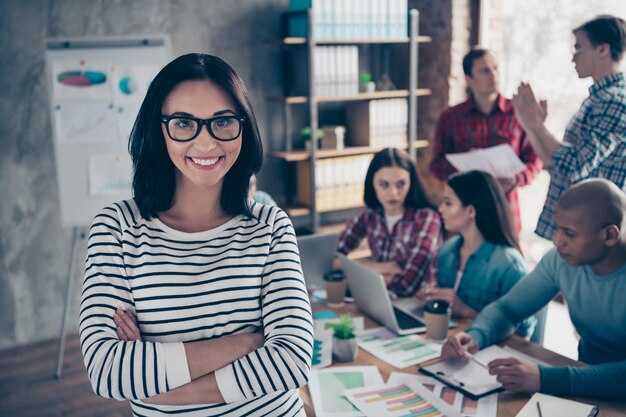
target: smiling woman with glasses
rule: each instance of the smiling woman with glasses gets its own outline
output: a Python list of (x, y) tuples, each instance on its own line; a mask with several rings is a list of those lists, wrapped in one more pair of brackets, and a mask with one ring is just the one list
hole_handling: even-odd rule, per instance
[(90, 233), (81, 304), (80, 331), (85, 364), (94, 389), (99, 396), (130, 400), (134, 416), (225, 416), (262, 415), (305, 416), (298, 388), (307, 384), (313, 345), (311, 312), (291, 222), (281, 209), (253, 202), (248, 195), (250, 177), (261, 168), (262, 148), (256, 121), (244, 83), (229, 65), (215, 56), (189, 53), (170, 62), (152, 81), (133, 127), (129, 147), (134, 167), (133, 198), (107, 207), (95, 218)]

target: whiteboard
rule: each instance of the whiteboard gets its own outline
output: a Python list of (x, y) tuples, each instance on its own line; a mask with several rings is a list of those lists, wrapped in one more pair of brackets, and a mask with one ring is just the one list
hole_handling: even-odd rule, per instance
[(46, 40), (46, 64), (55, 157), (62, 223), (66, 226), (85, 226), (90, 224), (97, 213), (111, 203), (132, 197), (132, 167), (128, 150), (128, 137), (149, 83), (154, 76), (170, 59), (170, 44), (168, 35), (143, 37), (56, 38)]

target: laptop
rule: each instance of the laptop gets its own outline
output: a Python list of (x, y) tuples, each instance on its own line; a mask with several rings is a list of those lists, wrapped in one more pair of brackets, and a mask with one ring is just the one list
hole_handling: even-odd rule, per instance
[[(355, 303), (359, 309), (397, 334), (402, 335), (426, 332), (426, 326), (416, 315), (411, 313), (408, 308), (401, 308), (394, 306), (390, 298), (382, 275), (356, 261), (349, 259), (342, 254), (338, 254), (341, 261), (346, 279)], [(415, 299), (415, 306), (418, 304)]]
[(324, 284), (323, 277), (325, 273), (331, 271), (333, 262), (335, 256), (338, 238), (338, 233), (326, 233), (322, 234), (317, 234), (301, 236), (296, 237), (299, 250), (302, 268), (305, 281), (307, 287), (314, 287), (318, 289), (324, 289)]

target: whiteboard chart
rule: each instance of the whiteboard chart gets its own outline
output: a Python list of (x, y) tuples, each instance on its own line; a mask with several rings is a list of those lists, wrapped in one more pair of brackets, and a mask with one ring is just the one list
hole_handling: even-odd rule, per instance
[(132, 196), (132, 166), (128, 150), (128, 139), (138, 111), (151, 81), (158, 72), (170, 59), (170, 43), (167, 35), (145, 37), (112, 37), (48, 39), (46, 43), (46, 58), (53, 137), (62, 222), (65, 226), (83, 226), (91, 224), (94, 217), (102, 208), (112, 203)]

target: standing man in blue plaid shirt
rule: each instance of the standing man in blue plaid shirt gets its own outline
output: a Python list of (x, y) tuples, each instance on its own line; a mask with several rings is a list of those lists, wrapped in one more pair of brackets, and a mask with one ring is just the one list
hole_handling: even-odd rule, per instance
[(557, 203), (564, 191), (572, 185), (586, 178), (597, 177), (605, 178), (617, 184), (622, 190), (626, 190), (626, 88), (624, 74), (620, 72), (620, 65), (626, 50), (626, 22), (617, 16), (601, 15), (573, 30), (576, 41), (572, 61), (580, 78), (592, 77), (594, 83), (589, 90), (590, 94), (567, 127), (562, 144), (546, 128), (543, 121), (545, 110), (535, 98), (530, 85), (522, 83), (513, 99), (515, 115), (529, 137), (531, 145), (550, 173), (551, 180), (545, 204), (536, 229), (536, 234), (551, 240), (556, 230), (553, 218)]

